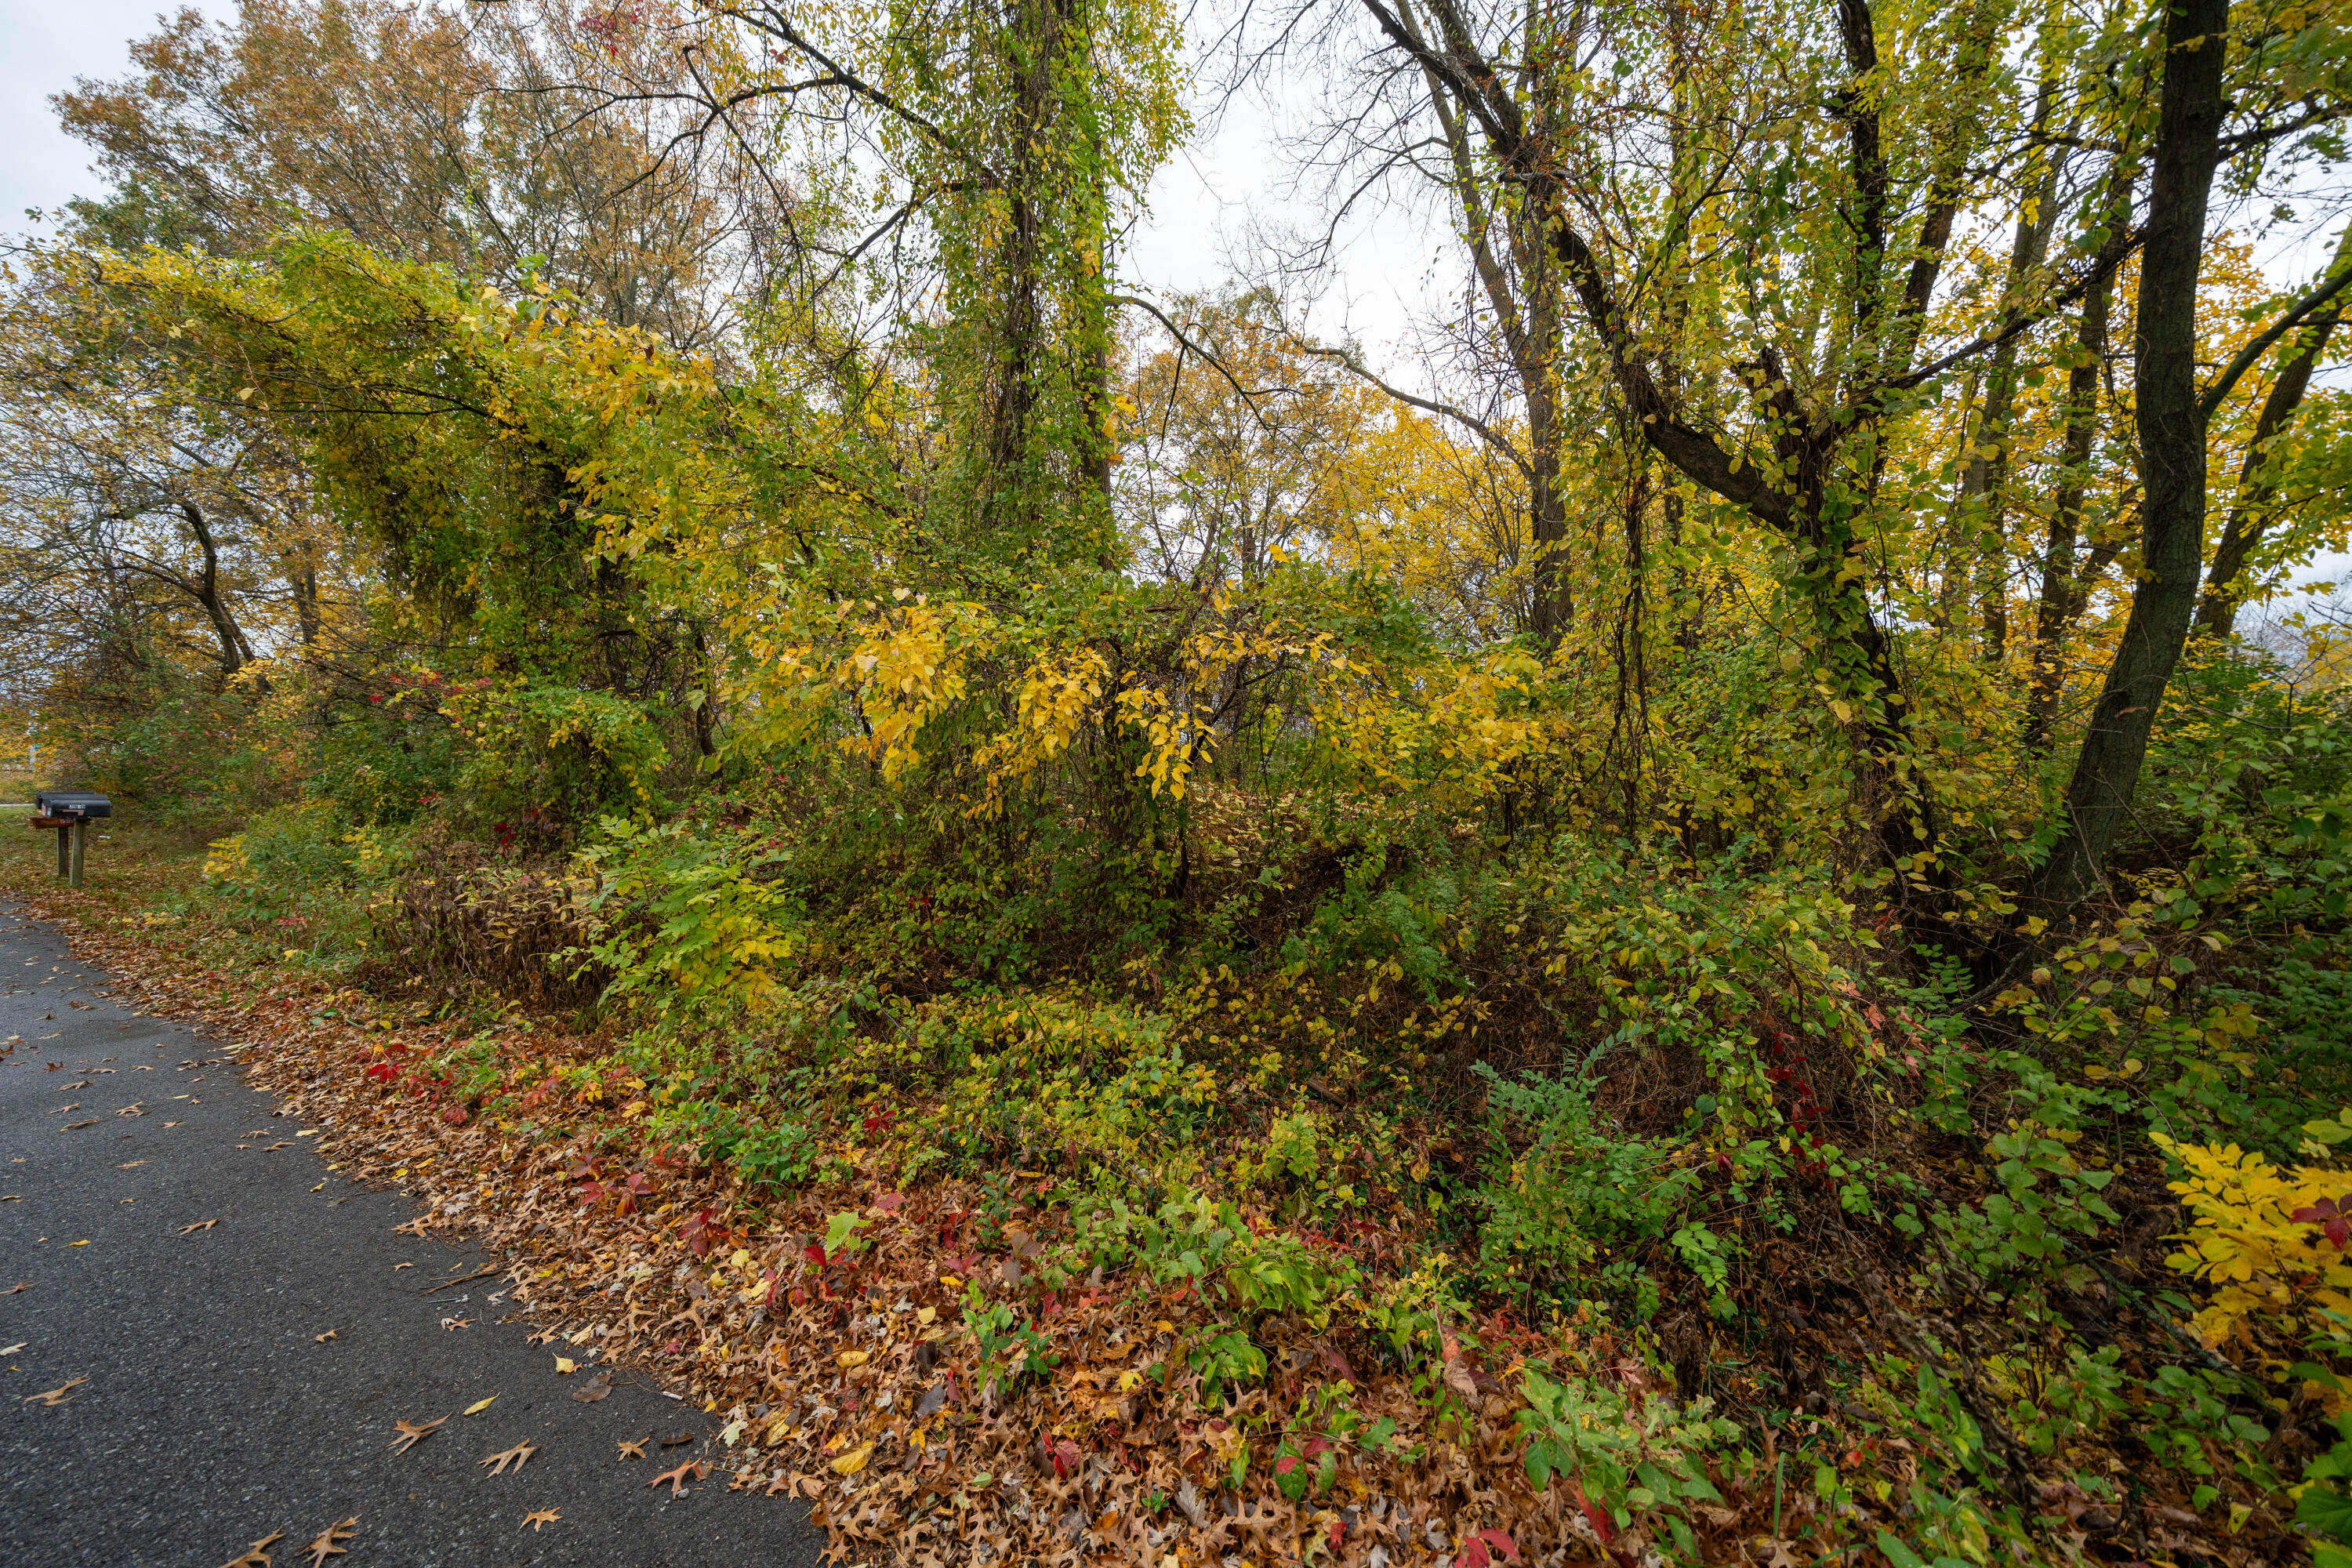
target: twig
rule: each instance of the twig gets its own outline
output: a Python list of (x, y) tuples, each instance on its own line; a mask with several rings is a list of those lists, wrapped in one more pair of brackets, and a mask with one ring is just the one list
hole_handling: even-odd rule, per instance
[(445, 1289), (503, 1272), (505, 1266), (494, 1266), (467, 1276), (444, 1281), (419, 1292), (420, 1296), (428, 1296)]

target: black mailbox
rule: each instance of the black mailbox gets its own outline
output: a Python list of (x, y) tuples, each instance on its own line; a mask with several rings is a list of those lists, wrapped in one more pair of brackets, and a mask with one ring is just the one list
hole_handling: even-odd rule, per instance
[(58, 876), (77, 889), (82, 885), (87, 827), (89, 822), (111, 817), (111, 802), (106, 795), (85, 791), (52, 791), (37, 793), (35, 813), (29, 824), (37, 829), (55, 829), (58, 835)]
[(53, 791), (36, 794), (36, 814), (42, 817), (81, 822), (111, 817), (110, 798), (102, 794), (84, 791)]

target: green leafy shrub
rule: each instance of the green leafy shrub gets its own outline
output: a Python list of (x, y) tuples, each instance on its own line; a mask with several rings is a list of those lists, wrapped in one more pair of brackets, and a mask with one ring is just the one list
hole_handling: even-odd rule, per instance
[[(1584, 1077), (1504, 1079), (1483, 1062), (1476, 1067), (1486, 1085), (1488, 1119), (1497, 1147), (1477, 1195), (1487, 1215), (1480, 1237), (1481, 1268), (1488, 1280), (1531, 1289), (1571, 1287), (1587, 1277), (1602, 1250), (1666, 1237), (1696, 1183), (1693, 1172), (1673, 1166), (1665, 1146), (1603, 1127), (1595, 1121), (1592, 1082)], [(1687, 1259), (1719, 1264), (1722, 1245), (1701, 1226), (1685, 1227), (1675, 1249)], [(1717, 1293), (1725, 1282), (1719, 1268), (1706, 1282)]]
[(585, 823), (603, 812), (651, 813), (658, 806), (655, 783), (668, 756), (661, 733), (644, 706), (614, 693), (556, 684), (484, 684), (452, 690), (445, 704), (467, 745), (456, 779), (467, 810), (487, 824), (541, 816), (562, 825)]
[(1574, 1483), (1586, 1517), (1606, 1545), (1640, 1516), (1661, 1521), (1685, 1556), (1695, 1556), (1698, 1544), (1685, 1517), (1691, 1505), (1724, 1501), (1704, 1468), (1706, 1451), (1739, 1434), (1733, 1423), (1707, 1416), (1711, 1403), (1702, 1398), (1684, 1407), (1655, 1394), (1631, 1402), (1622, 1394), (1575, 1377), (1554, 1381), (1540, 1365), (1524, 1371), (1521, 1391), (1526, 1405), (1517, 1416), (1528, 1482), (1540, 1493), (1558, 1478)]

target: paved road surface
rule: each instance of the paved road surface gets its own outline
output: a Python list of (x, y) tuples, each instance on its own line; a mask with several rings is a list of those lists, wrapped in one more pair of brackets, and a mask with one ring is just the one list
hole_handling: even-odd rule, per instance
[[(365, 1190), (328, 1173), (293, 1122), (190, 1027), (119, 1007), (56, 934), (0, 907), (0, 1041), (23, 1037), (0, 1064), (0, 1565), (162, 1564), (217, 1568), (275, 1531), (277, 1568), (309, 1562), (301, 1549), (329, 1525), (357, 1516), (336, 1567), (706, 1564), (742, 1568), (814, 1563), (823, 1542), (796, 1504), (726, 1492), (722, 1468), (673, 1502), (646, 1485), (656, 1470), (715, 1449), (711, 1419), (625, 1374), (608, 1399), (582, 1405), (525, 1323), (502, 1324), (495, 1278), (423, 1298), (422, 1287), (485, 1264), (442, 1243), (393, 1233), (416, 1211), (401, 1194)], [(477, 1461), (525, 1440), (541, 1447), (520, 1470), (491, 1478)], [(449, 1420), (406, 1454), (389, 1453), (395, 1420)], [(689, 1432), (695, 1441), (623, 1464), (618, 1442)], [(27, 1398), (84, 1378), (58, 1405)], [(527, 1530), (524, 1515), (545, 1509), (561, 1520)], [(472, 1419), (458, 1413), (492, 1394), (497, 1402)]]

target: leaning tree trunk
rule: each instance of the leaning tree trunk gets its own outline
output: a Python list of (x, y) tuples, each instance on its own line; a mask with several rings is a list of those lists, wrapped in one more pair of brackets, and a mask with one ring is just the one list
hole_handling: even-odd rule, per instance
[[(2243, 460), (2231, 512), (2211, 563), (2197, 616), (2197, 630), (2200, 636), (2228, 637), (2233, 631), (2236, 614), (2246, 594), (2246, 584), (2239, 581), (2247, 559), (2265, 531), (2277, 498), (2276, 470), (2266, 462), (2269, 447), (2294, 418), (2305, 399), (2313, 373), (2321, 361), (2340, 312), (2330, 310), (2290, 337), (2275, 379), (2260, 413)], [(2352, 266), (2352, 225), (2346, 226), (2328, 271), (2331, 279)]]
[(2206, 216), (2218, 160), (2229, 0), (2186, 0), (2168, 14), (2166, 58), (2137, 313), (2135, 389), (2144, 495), (2141, 580), (2065, 794), (2063, 834), (2036, 880), (2035, 892), (2042, 901), (2069, 905), (2090, 894), (2103, 880), (2106, 857), (2129, 810), (2156, 716), (2189, 630), (2201, 577), (2207, 425), (2197, 384), (2196, 312)]

